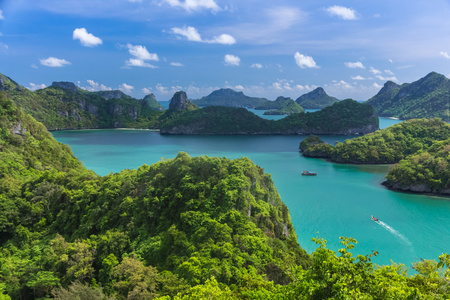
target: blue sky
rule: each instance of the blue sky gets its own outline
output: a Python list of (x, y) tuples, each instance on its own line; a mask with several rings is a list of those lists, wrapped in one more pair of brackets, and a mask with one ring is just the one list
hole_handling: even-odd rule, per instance
[(320, 85), (334, 97), (366, 100), (376, 94), (387, 79), (400, 83), (415, 81), (432, 71), (450, 76), (450, 4), (449, 0), (411, 1), (378, 0), (374, 1), (311, 1), (279, 0), (275, 1), (191, 0), (0, 0), (0, 71), (31, 90), (47, 86), (54, 81), (70, 81), (87, 90), (119, 89), (136, 98), (141, 98), (152, 91), (160, 101), (169, 100), (175, 91), (184, 90), (191, 99), (199, 98), (218, 88), (229, 87), (249, 95), (274, 99), (278, 96), (288, 96), (294, 99)]

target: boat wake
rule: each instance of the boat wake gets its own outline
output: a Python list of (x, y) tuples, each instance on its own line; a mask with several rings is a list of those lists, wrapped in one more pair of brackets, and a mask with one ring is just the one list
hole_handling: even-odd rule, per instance
[(399, 232), (387, 224), (382, 221), (378, 221), (375, 223), (377, 223), (381, 226), (387, 230), (396, 237), (402, 241), (409, 245), (411, 245), (411, 242), (404, 236)]

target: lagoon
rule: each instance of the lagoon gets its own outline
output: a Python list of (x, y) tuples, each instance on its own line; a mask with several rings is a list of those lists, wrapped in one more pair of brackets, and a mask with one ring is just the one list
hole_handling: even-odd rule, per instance
[[(192, 156), (203, 155), (236, 158), (247, 156), (271, 175), (284, 203), (288, 206), (300, 245), (310, 253), (317, 247), (311, 240), (312, 237), (321, 237), (326, 239), (330, 248), (336, 251), (340, 248), (339, 236), (353, 237), (359, 241), (353, 253), (358, 254), (369, 254), (374, 250), (380, 254), (372, 260), (378, 264), (389, 264), (391, 260), (408, 265), (421, 259), (437, 259), (440, 254), (450, 251), (450, 203), (449, 198), (398, 193), (385, 189), (381, 184), (390, 166), (356, 165), (336, 164), (320, 159), (303, 158), (298, 151), (298, 145), (306, 137), (302, 136), (164, 136), (155, 131), (139, 130), (85, 130), (52, 132), (56, 139), (71, 146), (75, 155), (89, 168), (102, 175), (127, 169), (136, 168), (143, 164), (154, 164), (163, 158), (174, 158), (180, 150)], [(348, 136), (326, 136), (322, 138), (327, 142), (344, 141)], [(318, 172), (318, 177), (300, 176), (303, 170)], [(383, 222), (377, 223), (370, 219), (372, 214)]]

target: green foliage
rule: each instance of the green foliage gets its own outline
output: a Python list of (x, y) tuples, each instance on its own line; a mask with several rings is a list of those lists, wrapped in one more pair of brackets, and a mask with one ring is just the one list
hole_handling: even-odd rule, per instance
[(262, 105), (255, 107), (256, 110), (271, 110), (264, 113), (266, 115), (288, 115), (292, 113), (300, 113), (304, 112), (303, 108), (293, 100), (290, 98), (283, 97), (279, 97), (274, 101), (269, 101), (265, 103)]
[[(329, 153), (328, 158), (333, 161), (344, 163), (388, 164), (395, 163), (406, 157), (419, 151), (425, 151), (430, 148), (434, 141), (442, 141), (450, 138), (450, 126), (446, 123), (438, 119), (420, 119), (406, 121), (372, 133), (336, 144), (335, 149), (327, 150)], [(309, 156), (313, 156), (315, 152), (323, 152), (319, 144), (306, 149), (304, 153)]]
[[(135, 128), (156, 128), (158, 125), (158, 118), (161, 114), (161, 107), (154, 103), (153, 99), (138, 100), (126, 95), (119, 91), (95, 92), (89, 92), (75, 87), (75, 89), (66, 89), (54, 86), (32, 92), (24, 88), (7, 89), (7, 92), (13, 101), (27, 113), (31, 115), (37, 120), (41, 122), (50, 130), (78, 129), (93, 128), (116, 128), (120, 127)], [(117, 93), (117, 98), (104, 98), (101, 93)]]
[(263, 119), (242, 108), (237, 108), (213, 106), (209, 106), (195, 111), (187, 112), (175, 118), (161, 122), (161, 133), (164, 134), (361, 134), (371, 132), (378, 129), (378, 120), (373, 109), (370, 105), (358, 103), (352, 100), (344, 100), (322, 110), (312, 113), (308, 113), (292, 114), (280, 120), (275, 121), (271, 120)]
[[(182, 151), (176, 158), (102, 177), (89, 172), (73, 156), (69, 148), (56, 142), (40, 123), (36, 122), (13, 103), (4, 93), (0, 93), (0, 169), (0, 230), (0, 299), (27, 299), (52, 297), (59, 299), (201, 299), (209, 298), (220, 299), (333, 299), (362, 298), (366, 299), (443, 298), (448, 296), (450, 255), (442, 254), (439, 262), (425, 261), (413, 265), (419, 274), (408, 278), (402, 266), (374, 267), (370, 261), (371, 255), (354, 258), (350, 252), (356, 240), (343, 238), (339, 257), (325, 247), (326, 241), (316, 239), (319, 247), (311, 258), (298, 244), (287, 207), (283, 204), (269, 175), (247, 158), (232, 160), (225, 158), (191, 157)], [(437, 153), (442, 148), (436, 144)]]
[(379, 116), (397, 117), (401, 119), (424, 118), (440, 118), (448, 122), (450, 117), (449, 113), (450, 81), (443, 75), (433, 72), (415, 82), (407, 84), (398, 85), (392, 82), (387, 82), (377, 95), (368, 100), (367, 103), (373, 106), (376, 110)]

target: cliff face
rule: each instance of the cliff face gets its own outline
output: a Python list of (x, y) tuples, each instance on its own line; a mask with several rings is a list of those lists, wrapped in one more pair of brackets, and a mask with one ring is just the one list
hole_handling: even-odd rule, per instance
[(154, 128), (158, 125), (159, 108), (155, 109), (147, 101), (135, 99), (118, 90), (110, 91), (91, 92), (78, 88), (74, 83), (68, 82), (55, 82), (49, 87), (32, 92), (26, 89), (22, 88), (6, 76), (0, 74), (0, 88), (6, 91), (15, 103), (21, 107), (28, 113), (41, 122), (50, 130), (129, 127), (150, 128)]

